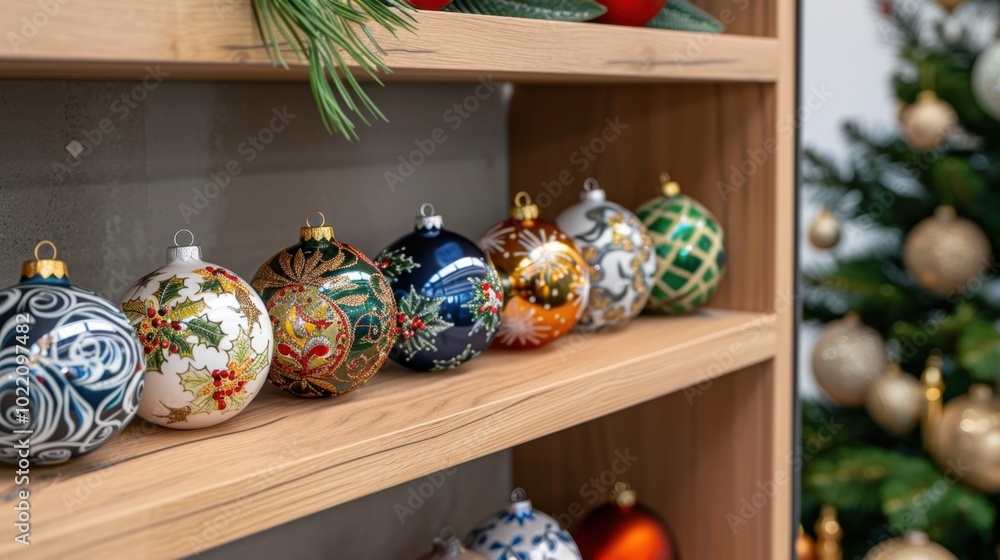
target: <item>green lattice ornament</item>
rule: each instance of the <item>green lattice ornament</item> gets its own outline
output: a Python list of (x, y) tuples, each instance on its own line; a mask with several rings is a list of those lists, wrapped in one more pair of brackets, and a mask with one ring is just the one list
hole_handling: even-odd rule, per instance
[(441, 318), (440, 309), (445, 298), (432, 298), (424, 296), (411, 285), (409, 292), (399, 302), (397, 317), (397, 327), (399, 331), (398, 346), (407, 360), (411, 358), (418, 352), (425, 349), (437, 352), (435, 337), (442, 332), (455, 325)]
[(652, 293), (646, 307), (649, 311), (665, 314), (680, 314), (689, 312), (703, 305), (714, 293), (725, 271), (724, 234), (720, 225), (713, 215), (699, 202), (680, 193), (677, 182), (665, 182), (662, 195), (642, 205), (636, 213), (652, 237), (657, 258), (657, 268)]

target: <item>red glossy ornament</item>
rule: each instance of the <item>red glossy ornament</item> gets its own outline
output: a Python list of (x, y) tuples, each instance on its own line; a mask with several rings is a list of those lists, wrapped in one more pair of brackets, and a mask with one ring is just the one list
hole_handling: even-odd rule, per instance
[(654, 512), (636, 502), (636, 494), (624, 483), (617, 483), (609, 502), (592, 511), (572, 534), (584, 560), (678, 560), (672, 539), (665, 525)]
[(632, 26), (644, 26), (664, 8), (667, 0), (596, 0), (601, 4), (607, 7), (607, 12), (596, 20), (603, 23)]
[(452, 2), (452, 0), (406, 0), (407, 3), (420, 10), (429, 10), (433, 11), (440, 10)]

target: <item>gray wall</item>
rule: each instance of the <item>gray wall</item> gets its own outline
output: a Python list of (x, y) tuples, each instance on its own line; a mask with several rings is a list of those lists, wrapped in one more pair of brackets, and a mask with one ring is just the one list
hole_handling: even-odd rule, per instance
[[(353, 144), (328, 134), (321, 125), (306, 83), (251, 84), (158, 82), (154, 76), (142, 82), (0, 81), (0, 264), (8, 285), (16, 282), (21, 262), (29, 258), (38, 239), (54, 240), (74, 282), (116, 299), (135, 278), (161, 265), (175, 229), (193, 229), (208, 261), (226, 266), (248, 279), (265, 259), (295, 241), (307, 211), (323, 210), (339, 238), (371, 254), (410, 229), (420, 203), (433, 202), (449, 228), (473, 237), (507, 213), (506, 91), (499, 86), (485, 99), (474, 98), (477, 84), (395, 85), (370, 91), (391, 122), (360, 131), (363, 139)], [(394, 504), (405, 503), (420, 479), (203, 554), (210, 558), (286, 557), (389, 560), (417, 557), (442, 527), (451, 526), (463, 534), (478, 519), (502, 506), (510, 490), (509, 454), (503, 453), (458, 467), (425, 504), (401, 524)], [(432, 153), (393, 189), (387, 184), (386, 171), (399, 173), (400, 159), (417, 149), (416, 140)], [(473, 109), (462, 118), (452, 107), (457, 103)]]

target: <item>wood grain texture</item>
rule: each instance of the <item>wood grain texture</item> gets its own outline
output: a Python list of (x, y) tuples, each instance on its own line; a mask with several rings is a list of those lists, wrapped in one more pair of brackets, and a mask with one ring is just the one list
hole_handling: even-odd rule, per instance
[[(436, 12), (418, 12), (417, 33), (401, 32), (398, 39), (376, 29), (377, 40), (387, 53), (386, 62), (394, 71), (390, 78), (413, 80), (477, 80), (490, 75), (495, 80), (544, 81), (740, 81), (773, 82), (777, 77), (779, 50), (774, 38), (731, 35), (713, 35), (584, 23), (572, 23)], [(305, 79), (302, 63), (295, 63), (291, 72), (271, 66), (256, 29), (248, 0), (171, 0), (167, 2), (133, 2), (125, 0), (76, 0), (59, 5), (59, 13), (46, 17), (44, 26), (13, 30), (21, 40), (0, 43), (0, 77), (143, 78), (149, 65), (158, 65), (172, 79)], [(6, 0), (3, 8), (6, 21), (18, 22), (45, 14), (35, 0)], [(738, 22), (749, 21), (757, 9), (739, 9), (741, 0), (733, 3)]]
[(636, 490), (639, 500), (654, 509), (672, 529), (680, 558), (762, 560), (785, 557), (770, 553), (769, 493), (781, 499), (792, 485), (785, 472), (780, 477), (781, 485), (769, 473), (771, 435), (770, 415), (772, 370), (767, 364), (761, 364), (662, 398), (517, 447), (515, 460), (515, 483), (525, 489), (534, 506), (557, 515), (573, 531), (585, 512), (604, 502), (615, 481), (626, 481)]
[[(596, 418), (773, 358), (776, 345), (773, 316), (765, 314), (714, 311), (681, 318), (641, 318), (617, 333), (567, 337), (545, 348), (528, 352), (493, 350), (456, 373), (412, 374), (389, 368), (360, 390), (332, 400), (301, 400), (270, 390), (259, 396), (241, 416), (213, 428), (194, 431), (170, 430), (135, 421), (121, 436), (95, 452), (62, 467), (32, 469), (32, 546), (28, 549), (10, 540), (0, 542), (0, 555), (105, 558), (125, 550), (135, 557), (158, 558), (185, 556), (400, 483)], [(721, 361), (717, 348), (739, 348)], [(3, 467), (5, 481), (13, 480), (12, 468)], [(0, 494), (11, 500), (9, 481)]]

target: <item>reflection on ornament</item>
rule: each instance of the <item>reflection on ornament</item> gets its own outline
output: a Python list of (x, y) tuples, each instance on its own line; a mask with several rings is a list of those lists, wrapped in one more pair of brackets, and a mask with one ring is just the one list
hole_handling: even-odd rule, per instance
[[(35, 247), (35, 260), (24, 262), (20, 284), (0, 290), (0, 329), (4, 334), (0, 347), (0, 402), (4, 403), (4, 412), (0, 417), (0, 460), (15, 465), (26, 460), (33, 466), (58, 464), (92, 451), (114, 437), (136, 415), (143, 387), (144, 363), (140, 346), (126, 317), (112, 304), (89, 290), (70, 284), (65, 262), (57, 259), (55, 244), (43, 240)], [(54, 252), (50, 258), (39, 258), (39, 251), (46, 244)], [(30, 446), (17, 445), (30, 434)]]
[(958, 120), (954, 109), (946, 102), (938, 98), (934, 91), (924, 90), (919, 94), (916, 102), (909, 106), (903, 111), (901, 119), (901, 133), (905, 141), (912, 149), (920, 151), (929, 151), (937, 147), (940, 143), (951, 135), (952, 129)]
[(980, 384), (972, 386), (968, 394), (950, 400), (945, 406), (939, 424), (931, 427), (935, 435), (931, 453), (943, 469), (951, 468), (955, 465), (961, 465), (965, 470), (961, 473), (960, 482), (983, 493), (991, 494), (1000, 491), (1000, 403), (989, 386)]
[(636, 494), (626, 483), (618, 482), (612, 492), (610, 502), (591, 511), (574, 532), (574, 537), (584, 559), (591, 560), (675, 560), (677, 556), (672, 540), (664, 524), (655, 513), (636, 501)]
[(989, 242), (982, 230), (971, 221), (957, 216), (953, 208), (949, 206), (938, 206), (933, 216), (918, 223), (907, 235), (903, 249), (904, 264), (920, 286), (930, 292), (943, 296), (960, 293), (968, 289), (973, 280), (988, 268), (991, 251)]
[(957, 558), (946, 549), (938, 544), (931, 542), (925, 533), (917, 531), (910, 531), (900, 538), (885, 540), (872, 549), (865, 555), (864, 560), (957, 560)]
[(718, 221), (701, 203), (681, 193), (679, 185), (663, 173), (660, 178), (662, 195), (640, 206), (636, 213), (646, 227), (653, 241), (657, 260), (657, 267), (652, 294), (646, 308), (654, 313), (679, 314), (689, 312), (705, 304), (717, 288), (725, 270), (724, 234)]
[(656, 257), (653, 252), (652, 241), (636, 216), (622, 206), (606, 200), (605, 192), (593, 178), (585, 180), (581, 201), (563, 211), (557, 219), (557, 225), (572, 238), (590, 268), (591, 289), (587, 307), (577, 327), (580, 331), (593, 331), (601, 328), (621, 325), (636, 316), (644, 307), (650, 295), (653, 277), (656, 270)]
[(811, 362), (814, 377), (822, 389), (838, 404), (845, 406), (858, 406), (864, 403), (867, 391), (872, 382), (885, 368), (887, 364), (886, 349), (881, 335), (869, 326), (863, 324), (858, 316), (852, 313), (839, 320), (827, 323), (823, 328), (812, 352)]
[(470, 532), (465, 544), (470, 550), (488, 556), (491, 560), (514, 558), (520, 560), (581, 560), (581, 555), (572, 537), (560, 527), (557, 521), (548, 515), (532, 508), (530, 500), (525, 499), (524, 491), (519, 488), (512, 493), (512, 502), (509, 507), (486, 520)]
[(530, 202), (530, 197), (522, 192), (515, 197), (515, 206), (511, 211), (511, 218), (492, 227), (480, 237), (479, 245), (496, 265), (504, 291), (504, 308), (496, 339), (499, 345), (514, 348), (530, 348), (543, 345), (564, 335), (576, 325), (586, 307), (590, 288), (589, 267), (568, 236), (554, 225), (538, 218), (538, 207)]
[(896, 435), (901, 436), (909, 432), (916, 424), (921, 412), (924, 401), (920, 384), (914, 377), (902, 372), (897, 364), (891, 364), (882, 375), (875, 379), (868, 391), (865, 403), (866, 409), (873, 420), (886, 430)]
[(442, 216), (433, 214), (433, 205), (424, 204), (413, 231), (393, 242), (374, 259), (392, 286), (397, 304), (396, 322), (399, 334), (390, 357), (398, 363), (416, 371), (439, 371), (455, 367), (478, 355), (490, 345), (498, 328), (503, 301), (503, 292), (497, 272), (486, 255), (471, 240), (443, 228)]
[(280, 252), (261, 266), (251, 284), (265, 302), (275, 336), (275, 352), (268, 380), (281, 389), (300, 397), (322, 397), (339, 395), (357, 388), (378, 371), (384, 363), (397, 333), (395, 301), (387, 280), (375, 264), (355, 247), (335, 241), (333, 228), (325, 225), (325, 217), (319, 226), (311, 226), (307, 216), (306, 227), (300, 228), (300, 242)]
[(971, 86), (974, 96), (980, 107), (985, 112), (996, 120), (1000, 120), (1000, 41), (995, 41), (990, 45), (978, 56), (972, 69)]
[(841, 225), (828, 209), (823, 207), (810, 224), (808, 232), (808, 238), (810, 242), (815, 248), (824, 250), (834, 248), (838, 243), (841, 236)]
[[(258, 394), (267, 377), (273, 351), (273, 334), (264, 304), (248, 284), (229, 270), (202, 260), (201, 247), (193, 245), (194, 237), (189, 230), (179, 230), (174, 237), (174, 246), (167, 249), (166, 265), (146, 275), (125, 292), (120, 305), (143, 346), (147, 370), (144, 391), (138, 412), (139, 416), (151, 422), (172, 428), (191, 429), (211, 426), (236, 416)], [(180, 247), (176, 237), (183, 232), (191, 233), (191, 244)]]

